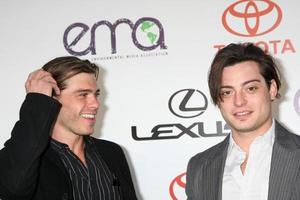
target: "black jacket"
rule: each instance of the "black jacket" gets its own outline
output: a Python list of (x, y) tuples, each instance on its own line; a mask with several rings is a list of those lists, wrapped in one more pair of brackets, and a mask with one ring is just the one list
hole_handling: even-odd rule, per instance
[[(31, 93), (26, 96), (20, 111), (20, 119), (15, 125), (12, 132), (11, 138), (5, 142), (4, 148), (0, 150), (0, 199), (7, 200), (72, 200), (72, 186), (67, 172), (57, 153), (49, 146), (51, 128), (59, 112), (61, 105), (58, 101), (45, 95), (35, 93)], [(114, 143), (107, 141), (93, 138), (99, 153), (117, 179), (113, 181), (114, 186), (120, 187), (120, 193), (124, 200), (137, 200), (129, 169), (125, 156), (120, 146)]]

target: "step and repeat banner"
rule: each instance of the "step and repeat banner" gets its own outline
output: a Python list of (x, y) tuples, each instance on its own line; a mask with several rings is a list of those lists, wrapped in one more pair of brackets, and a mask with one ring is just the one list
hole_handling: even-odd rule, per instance
[(149, 1), (68, 0), (36, 1), (1, 0), (0, 5), (0, 47), (1, 127), (0, 144), (2, 149), (4, 143), (10, 136), (10, 132), (18, 116), (19, 109), (25, 95), (24, 83), (29, 73), (38, 68), (54, 57), (72, 55), (97, 63), (101, 69), (99, 84), (101, 88), (101, 107), (98, 117), (97, 130), (93, 136), (120, 143), (124, 150), (129, 162), (139, 199), (150, 200), (185, 200), (185, 173), (188, 160), (195, 154), (202, 151), (223, 140), (230, 131), (210, 98), (207, 83), (208, 70), (213, 57), (219, 49), (232, 42), (253, 42), (275, 57), (282, 73), (283, 85), (281, 92), (282, 98), (274, 103), (274, 115), (293, 132), (300, 133), (300, 28), (299, 0), (286, 1), (255, 0), (199, 1), (194, 0), (186, 1), (172, 0), (162, 1), (157, 0)]

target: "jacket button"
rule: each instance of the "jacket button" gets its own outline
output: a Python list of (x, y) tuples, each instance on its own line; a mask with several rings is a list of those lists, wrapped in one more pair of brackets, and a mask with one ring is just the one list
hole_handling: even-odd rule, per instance
[(64, 193), (61, 200), (68, 200), (68, 194), (66, 193)]

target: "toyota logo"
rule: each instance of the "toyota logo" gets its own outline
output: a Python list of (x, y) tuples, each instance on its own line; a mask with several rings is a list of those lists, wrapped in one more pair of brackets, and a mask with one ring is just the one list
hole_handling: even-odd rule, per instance
[(295, 97), (294, 98), (294, 107), (296, 112), (300, 117), (300, 88), (296, 93)]
[(168, 104), (170, 110), (175, 116), (183, 118), (192, 118), (200, 115), (204, 113), (207, 108), (208, 102), (207, 98), (206, 97), (203, 92), (200, 91), (195, 89), (183, 89), (174, 93), (170, 98)]
[(260, 36), (268, 33), (272, 31), (279, 26), (282, 19), (282, 12), (279, 6), (273, 2), (269, 0), (262, 0), (264, 1), (256, 0), (241, 0), (229, 6), (224, 12), (222, 18), (222, 23), (226, 30), (231, 33), (235, 35), (245, 37), (249, 37)]
[(186, 185), (185, 181), (186, 177), (186, 173), (182, 173), (173, 179), (169, 187), (169, 193), (171, 197), (172, 200), (184, 199), (182, 198), (179, 197), (184, 196), (185, 196), (185, 193), (184, 193)]

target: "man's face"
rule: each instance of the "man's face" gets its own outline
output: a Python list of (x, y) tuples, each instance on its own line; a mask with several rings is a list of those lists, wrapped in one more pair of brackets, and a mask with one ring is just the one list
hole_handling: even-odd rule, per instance
[(258, 136), (266, 132), (272, 124), (271, 100), (275, 99), (277, 92), (276, 82), (272, 80), (269, 90), (262, 75), (260, 74), (258, 64), (252, 61), (245, 61), (231, 66), (225, 67), (222, 74), (221, 87), (221, 96), (223, 100), (219, 101), (218, 105), (225, 120), (230, 126), (233, 134), (250, 134)]
[(92, 74), (85, 73), (81, 73), (72, 77), (66, 81), (66, 89), (62, 90), (60, 95), (56, 99), (63, 105), (61, 109), (56, 122), (55, 127), (59, 134), (67, 136), (78, 135), (89, 135), (93, 133), (96, 120), (96, 116), (99, 106), (99, 102), (97, 98), (99, 94), (99, 89), (98, 89), (95, 76)]

